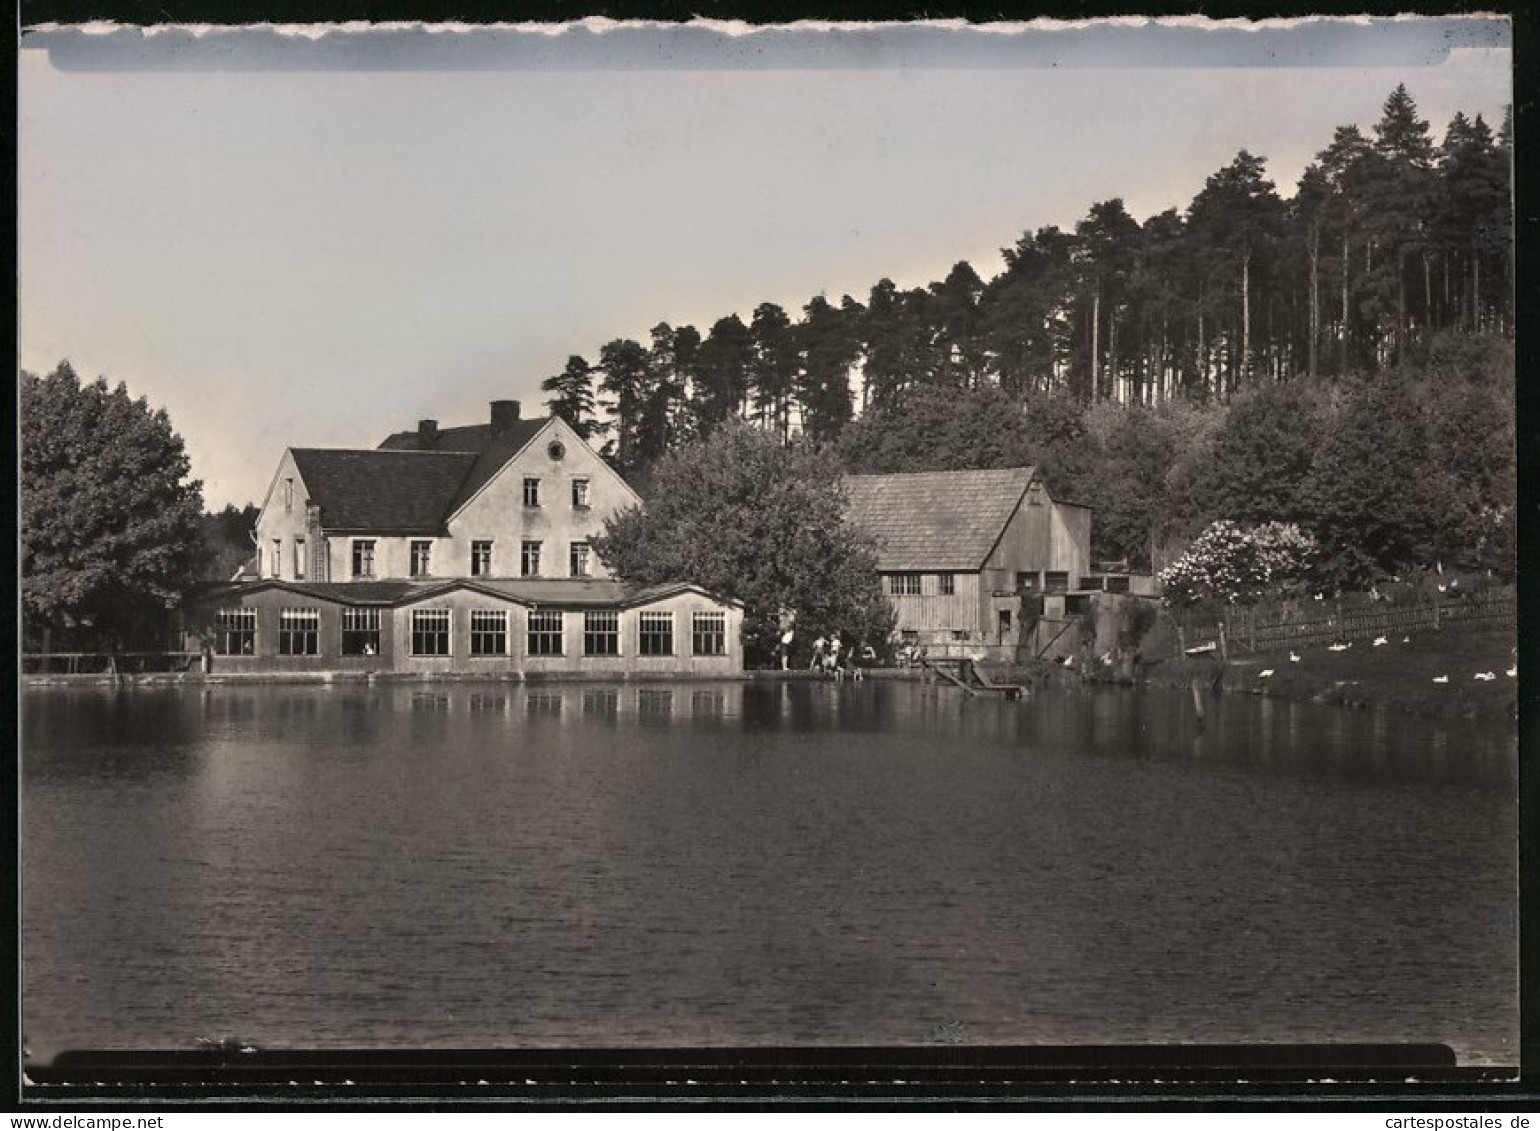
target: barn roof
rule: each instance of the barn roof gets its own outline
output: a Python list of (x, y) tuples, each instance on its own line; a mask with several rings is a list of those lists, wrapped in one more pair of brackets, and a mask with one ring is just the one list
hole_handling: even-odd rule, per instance
[(1007, 469), (854, 475), (845, 477), (851, 522), (878, 540), (878, 568), (885, 571), (926, 570), (976, 570), (982, 567), (1036, 475), (1033, 467)]

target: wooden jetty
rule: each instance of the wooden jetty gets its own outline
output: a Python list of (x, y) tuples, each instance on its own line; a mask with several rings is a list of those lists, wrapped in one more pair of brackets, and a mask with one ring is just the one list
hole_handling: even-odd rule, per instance
[(1021, 685), (996, 683), (990, 680), (970, 658), (951, 659), (947, 658), (927, 659), (921, 660), (921, 666), (929, 672), (943, 679), (962, 690), (971, 697), (986, 695), (999, 696), (1009, 700), (1019, 699), (1027, 695), (1027, 689)]

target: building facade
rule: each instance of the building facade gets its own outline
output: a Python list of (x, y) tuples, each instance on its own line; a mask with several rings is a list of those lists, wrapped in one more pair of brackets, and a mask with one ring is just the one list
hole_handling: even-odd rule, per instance
[(570, 426), (556, 418), (524, 420), (515, 401), (497, 401), (486, 424), (440, 430), (432, 419), (389, 437), (376, 449), (287, 449), (256, 521), (256, 576), (208, 589), (183, 610), (187, 649), (202, 651), (214, 672), (306, 671), (385, 672), (521, 677), (553, 672), (607, 675), (726, 675), (742, 670), (742, 606), (685, 583), (630, 589), (612, 578), (591, 545), (607, 517), (641, 499)]
[(1013, 660), (1036, 643), (1043, 614), (1043, 595), (1074, 592), (1090, 577), (1090, 508), (1053, 499), (1033, 467), (1024, 468), (848, 476), (851, 521), (876, 539), (883, 587), (894, 608), (902, 642), (923, 646), (933, 655), (984, 655)]
[(247, 584), (232, 583), (210, 589), (187, 608), (189, 649), (203, 651), (214, 673), (289, 671), (377, 672), (518, 678), (560, 673), (620, 676), (730, 675), (742, 670), (741, 634), (742, 606), (683, 583), (629, 591), (617, 581), (560, 580), (331, 583), (266, 579)]
[(608, 516), (641, 500), (614, 470), (560, 418), (522, 419), (517, 401), (493, 402), (488, 424), (440, 430), (434, 420), (421, 421), (417, 430), (390, 435), (377, 449), (287, 449), (268, 489), (257, 524), (258, 576), (263, 579), (330, 582), (451, 578), (604, 578), (609, 575), (590, 546)]

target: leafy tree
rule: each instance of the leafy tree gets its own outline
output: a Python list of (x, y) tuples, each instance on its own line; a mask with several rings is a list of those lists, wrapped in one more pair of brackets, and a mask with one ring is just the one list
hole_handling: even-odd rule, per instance
[(1344, 588), (1365, 586), (1383, 576), (1417, 566), (1431, 566), (1437, 558), (1441, 528), (1448, 514), (1447, 482), (1440, 476), (1426, 474), (1431, 439), (1422, 410), (1392, 372), (1375, 376), (1353, 389), (1316, 450), (1306, 488), (1310, 502), (1311, 526), (1322, 548), (1321, 572), (1326, 579)]
[(1200, 510), (1209, 520), (1229, 520), (1243, 524), (1307, 521), (1311, 510), (1305, 491), (1313, 459), (1325, 431), (1323, 416), (1310, 392), (1297, 386), (1266, 385), (1235, 399), (1214, 435), (1204, 478), (1192, 484)]
[(29, 639), (41, 642), (57, 633), (82, 646), (119, 647), (139, 642), (153, 643), (165, 615), (200, 571), (202, 506), (201, 483), (187, 479), (190, 467), (183, 445), (165, 413), (131, 397), (123, 384), (110, 389), (104, 377), (84, 385), (66, 361), (47, 377), (22, 373), (19, 403), (21, 454), (21, 589), (24, 625)]
[(763, 661), (773, 654), (782, 612), (795, 611), (800, 634), (838, 630), (849, 639), (880, 642), (892, 631), (892, 612), (880, 589), (874, 544), (848, 524), (840, 467), (830, 456), (780, 444), (776, 437), (742, 422), (728, 422), (703, 439), (671, 453), (654, 467), (654, 493), (647, 509), (630, 508), (608, 519), (594, 549), (621, 580), (640, 585), (685, 579), (745, 605), (743, 640), (747, 657)]
[(595, 417), (595, 397), (593, 385), (593, 367), (581, 356), (571, 354), (562, 373), (544, 379), (541, 384), (542, 391), (556, 394), (544, 403), (552, 414), (564, 420), (585, 440), (592, 439), (603, 431), (604, 427)]
[(249, 502), (240, 509), (229, 503), (221, 512), (204, 514), (201, 521), (205, 563), (204, 577), (210, 580), (228, 581), (257, 553), (252, 537), (261, 509)]
[(961, 392), (933, 388), (918, 390), (893, 407), (877, 408), (846, 427), (837, 447), (848, 469), (864, 472), (892, 472), (1002, 468), (1032, 463), (1033, 433), (1021, 405), (998, 387), (989, 386)]

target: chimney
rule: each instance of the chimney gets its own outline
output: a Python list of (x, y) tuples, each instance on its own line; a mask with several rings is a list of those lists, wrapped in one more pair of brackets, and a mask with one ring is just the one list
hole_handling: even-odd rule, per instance
[(432, 419), (423, 419), (418, 422), (418, 439), (420, 448), (428, 448), (436, 444), (438, 436), (437, 421)]
[(490, 402), (490, 420), (493, 433), (500, 434), (504, 432), (514, 423), (520, 419), (521, 406), (519, 401), (513, 400), (498, 400)]

